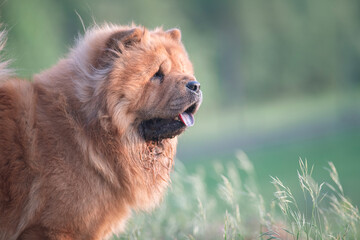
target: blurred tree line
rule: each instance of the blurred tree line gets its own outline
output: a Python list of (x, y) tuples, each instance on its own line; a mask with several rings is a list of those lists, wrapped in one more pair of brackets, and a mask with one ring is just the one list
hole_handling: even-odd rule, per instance
[(116, 1), (76, 0), (36, 0), (32, 1), (8, 0), (0, 4), (0, 20), (8, 31), (7, 57), (15, 59), (13, 66), (21, 76), (27, 77), (54, 64), (74, 44), (76, 36), (84, 31), (78, 13), (88, 28), (94, 22), (101, 23), (105, 21), (123, 24), (134, 22), (150, 28), (161, 25), (165, 28), (179, 27), (183, 34), (183, 40), (194, 63), (197, 77), (202, 83), (206, 102), (214, 107), (238, 105), (239, 102), (261, 102), (277, 98), (299, 95), (316, 94), (328, 91), (346, 91), (360, 88), (360, 1), (313, 0), (271, 1), (199, 0), (195, 1), (185, 0), (181, 1), (171, 0), (136, 1), (126, 0)]

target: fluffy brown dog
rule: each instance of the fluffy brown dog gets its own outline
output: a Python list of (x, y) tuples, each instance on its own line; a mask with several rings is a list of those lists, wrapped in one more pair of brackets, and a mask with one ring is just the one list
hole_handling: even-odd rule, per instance
[(151, 31), (135, 26), (130, 27), (107, 25), (88, 30), (67, 57), (50, 69), (35, 76), (32, 82), (24, 81), (8, 77), (4, 64), (0, 65), (0, 239), (102, 239), (110, 236), (114, 232), (123, 231), (125, 221), (133, 210), (149, 210), (158, 204), (168, 184), (177, 142), (177, 136), (194, 123), (193, 114), (197, 111), (202, 99), (199, 83), (194, 79), (192, 65), (180, 40), (180, 31), (176, 29), (165, 31), (158, 29)]

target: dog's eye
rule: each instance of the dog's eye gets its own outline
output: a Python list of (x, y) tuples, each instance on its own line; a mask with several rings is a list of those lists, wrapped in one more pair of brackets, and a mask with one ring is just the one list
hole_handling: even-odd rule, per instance
[(163, 73), (160, 69), (153, 75), (152, 80), (158, 80), (162, 81), (164, 77), (164, 74)]

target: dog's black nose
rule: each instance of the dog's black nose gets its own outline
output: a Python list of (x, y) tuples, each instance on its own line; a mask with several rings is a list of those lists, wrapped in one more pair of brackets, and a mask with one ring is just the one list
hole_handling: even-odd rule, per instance
[(197, 93), (200, 91), (200, 83), (196, 81), (191, 81), (187, 83), (186, 86), (187, 88)]

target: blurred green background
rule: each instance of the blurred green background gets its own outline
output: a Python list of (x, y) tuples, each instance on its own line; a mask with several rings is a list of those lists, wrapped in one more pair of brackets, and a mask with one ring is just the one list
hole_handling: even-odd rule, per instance
[[(267, 200), (271, 200), (273, 189), (270, 183), (270, 175), (277, 176), (290, 186), (297, 185), (296, 171), (299, 157), (307, 158), (309, 163), (316, 165), (315, 178), (326, 178), (327, 172), (324, 168), (329, 160), (334, 162), (338, 170), (345, 192), (355, 204), (360, 206), (360, 2), (327, 0), (278, 1), (274, 0), (259, 1), (203, 0), (110, 1), (36, 0), (31, 1), (9, 0), (0, 3), (0, 20), (8, 31), (8, 42), (5, 52), (6, 58), (14, 59), (12, 66), (21, 77), (31, 78), (31, 75), (51, 66), (64, 56), (75, 41), (76, 37), (84, 32), (79, 14), (87, 27), (95, 23), (109, 22), (123, 24), (134, 22), (150, 28), (162, 26), (166, 29), (176, 27), (182, 29), (182, 38), (194, 65), (197, 79), (201, 82), (204, 98), (203, 104), (196, 118), (196, 124), (179, 138), (178, 156), (190, 171), (201, 168), (211, 173), (211, 163), (217, 159), (227, 164), (235, 161), (235, 152), (239, 149), (244, 150), (254, 164), (261, 191)], [(215, 188), (217, 180), (210, 175), (207, 180), (209, 190)]]

